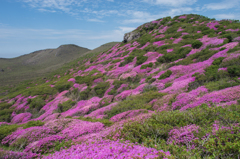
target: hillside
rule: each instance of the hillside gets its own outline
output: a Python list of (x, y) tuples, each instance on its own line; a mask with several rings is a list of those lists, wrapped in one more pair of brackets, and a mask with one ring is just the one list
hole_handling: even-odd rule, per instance
[(0, 70), (1, 68), (0, 77), (0, 85), (3, 85), (17, 83), (24, 80), (33, 79), (37, 77), (42, 76), (59, 68), (64, 64), (69, 62), (79, 57), (84, 53), (90, 51), (89, 49), (80, 47), (76, 45), (62, 45), (56, 49), (49, 49), (36, 51), (32, 53), (9, 59), (4, 58), (0, 58)]
[(239, 134), (240, 129), (240, 23), (236, 20), (223, 20), (219, 21), (195, 14), (161, 18), (142, 25), (131, 32), (124, 35), (123, 42), (118, 43), (111, 48), (100, 53), (94, 52), (89, 53), (63, 67), (53, 74), (41, 79), (24, 82), (15, 87), (10, 88), (1, 96), (0, 109), (0, 158), (41, 158), (45, 159), (58, 158), (167, 158), (239, 158), (240, 142)]

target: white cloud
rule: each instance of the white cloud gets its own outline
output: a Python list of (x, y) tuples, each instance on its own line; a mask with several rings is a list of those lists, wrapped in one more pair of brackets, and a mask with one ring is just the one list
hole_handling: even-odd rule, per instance
[(131, 27), (119, 27), (120, 30), (117, 30), (123, 33), (126, 33), (134, 30), (135, 29), (137, 28)]
[(217, 19), (240, 19), (240, 18), (239, 14), (240, 16), (239, 12), (238, 14), (218, 14), (213, 16)]
[(161, 12), (160, 14), (152, 14), (148, 12), (138, 11), (133, 11), (131, 10), (126, 12), (128, 17), (132, 17), (129, 19), (127, 19), (122, 22), (126, 24), (133, 23), (143, 23), (147, 22), (161, 18), (168, 16), (174, 16), (179, 15), (184, 13), (185, 14), (189, 13), (193, 11), (193, 9), (189, 7), (178, 7), (180, 8), (175, 8)]
[(197, 0), (144, 0), (142, 1), (148, 3), (158, 5), (172, 6), (177, 7), (185, 5), (191, 5), (197, 2)]
[(105, 22), (105, 21), (97, 19), (87, 19), (87, 21), (94, 22)]
[(214, 10), (230, 9), (236, 7), (240, 6), (239, 5), (240, 0), (224, 0), (224, 1), (217, 3), (213, 3), (205, 4), (203, 8), (203, 9)]

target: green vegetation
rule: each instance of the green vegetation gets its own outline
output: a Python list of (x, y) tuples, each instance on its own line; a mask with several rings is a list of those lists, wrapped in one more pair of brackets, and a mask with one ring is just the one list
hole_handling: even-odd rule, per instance
[(84, 84), (84, 83), (88, 85), (88, 86), (92, 85), (93, 81), (96, 79), (103, 77), (103, 74), (99, 73), (97, 75), (93, 76), (90, 74), (86, 76), (79, 76), (75, 77), (76, 83), (80, 84)]
[(159, 78), (160, 80), (163, 79), (167, 78), (171, 76), (172, 72), (171, 70), (167, 70), (166, 72), (162, 74)]
[(44, 95), (53, 95), (57, 93), (57, 90), (56, 89), (49, 86), (45, 84), (37, 86), (24, 90), (23, 91), (23, 95), (25, 96), (29, 96)]
[(79, 93), (81, 101), (82, 100), (87, 100), (90, 96), (91, 88), (89, 87), (87, 87), (87, 89)]
[(76, 101), (69, 100), (62, 103), (59, 103), (58, 106), (59, 113), (65, 112), (66, 111), (72, 108), (72, 105), (73, 107), (76, 103)]
[(94, 89), (98, 97), (102, 98), (104, 95), (104, 94), (109, 87), (110, 86), (109, 82), (100, 82), (102, 83), (98, 83), (97, 86), (94, 87)]
[(172, 86), (173, 83), (165, 83), (165, 88)]
[(93, 118), (95, 119), (88, 117), (81, 117), (77, 118), (77, 119), (85, 121), (96, 122), (100, 122), (106, 126), (108, 127), (114, 124), (114, 122), (110, 121), (107, 119), (97, 119)]
[(126, 83), (126, 81), (120, 80), (116, 80), (113, 82), (114, 88), (109, 92), (107, 93), (110, 95), (115, 95), (117, 93), (117, 89), (120, 88), (121, 85), (125, 83)]
[(0, 78), (1, 84), (0, 82), (0, 86), (9, 84), (19, 84), (19, 82), (21, 82), (25, 80), (35, 80), (40, 77), (44, 77), (50, 75), (52, 71), (53, 72), (59, 69), (65, 65), (65, 63), (68, 63), (82, 56), (89, 51), (91, 51), (89, 49), (80, 47), (75, 45), (62, 45), (62, 46), (56, 49), (52, 49), (44, 50), (32, 53), (14, 58), (8, 59), (3, 59), (5, 58), (0, 59), (0, 68), (4, 69), (6, 71), (5, 72), (1, 74)]
[(124, 58), (124, 62), (121, 62), (119, 66), (120, 67), (122, 67), (129, 63), (133, 61), (134, 57), (135, 56), (129, 56)]
[(200, 48), (202, 46), (202, 42), (201, 42), (197, 40), (196, 40), (192, 43), (192, 47), (196, 49)]
[(23, 126), (24, 130), (25, 129), (36, 126), (41, 126), (45, 124), (45, 123), (39, 120), (35, 121), (30, 121), (25, 124), (20, 125)]
[(11, 115), (14, 109), (15, 108), (9, 108), (13, 105), (11, 103), (7, 103), (3, 102), (4, 103), (0, 103), (0, 122), (10, 122), (11, 120)]
[(149, 68), (153, 67), (153, 63), (152, 62), (148, 64), (146, 64), (141, 66), (140, 69), (146, 69), (148, 66)]
[[(222, 62), (224, 58), (225, 57), (219, 57), (213, 61), (212, 65), (205, 69), (205, 73), (201, 75), (197, 74), (193, 75), (196, 77), (194, 82), (189, 83), (189, 91), (195, 89), (200, 86), (205, 85), (210, 91), (223, 89), (226, 88), (239, 85), (240, 83), (240, 82), (236, 76), (239, 76), (239, 65), (237, 64), (240, 64), (238, 60), (236, 59), (234, 59), (230, 61)], [(220, 66), (227, 67), (227, 71), (229, 72), (223, 71), (218, 71), (219, 67)]]
[[(120, 138), (131, 141), (133, 143), (137, 142), (138, 143), (148, 147), (156, 148), (159, 150), (170, 151), (172, 157), (179, 158), (214, 158), (217, 156), (221, 158), (225, 158), (231, 156), (230, 158), (236, 158), (239, 154), (239, 138), (237, 137), (240, 130), (239, 126), (235, 123), (240, 123), (240, 105), (232, 105), (226, 108), (220, 107), (209, 107), (204, 104), (200, 106), (190, 109), (186, 111), (167, 111), (159, 112), (150, 118), (143, 122), (139, 121), (134, 122), (130, 123), (126, 123), (122, 129), (115, 131), (120, 135), (119, 139)], [(169, 141), (171, 136), (170, 132), (173, 128), (177, 130), (181, 128), (185, 127), (184, 132), (191, 131), (186, 128), (191, 126), (196, 127), (198, 131), (193, 131), (192, 134), (195, 137), (190, 140), (183, 138), (186, 136), (175, 136), (173, 143)], [(216, 120), (220, 127), (226, 127), (213, 132), (213, 123), (214, 125)], [(108, 137), (111, 138), (115, 133)]]
[(175, 48), (174, 51), (169, 53), (165, 54), (157, 59), (158, 62), (162, 63), (166, 63), (175, 61), (182, 58), (185, 58), (187, 54), (191, 51), (191, 48), (187, 47), (183, 47), (185, 48)]
[(40, 112), (40, 110), (46, 103), (42, 98), (41, 96), (38, 96), (32, 99), (30, 98), (27, 100), (29, 105), (29, 109), (35, 109), (37, 113), (39, 110)]
[(0, 141), (2, 141), (2, 139), (9, 135), (13, 132), (17, 130), (17, 128), (22, 127), (25, 129), (31, 127), (36, 126), (40, 126), (44, 125), (44, 122), (38, 121), (30, 121), (25, 124), (23, 124), (17, 125), (18, 124), (8, 125), (1, 125), (0, 128)]
[(121, 61), (121, 59), (116, 59), (112, 61), (112, 63), (116, 63)]
[(238, 51), (240, 48), (239, 46), (237, 46), (231, 49), (229, 49), (227, 53), (230, 53)]
[(210, 50), (208, 49), (210, 48), (207, 48), (201, 51), (191, 55), (184, 59), (176, 63), (176, 65), (187, 65), (193, 63), (193, 61), (195, 58), (196, 62), (199, 62), (207, 60), (217, 52), (218, 51)]
[(139, 56), (138, 55), (136, 64), (137, 66), (140, 65), (146, 61), (147, 61), (148, 57), (146, 56)]
[(110, 110), (104, 113), (109, 116), (108, 117), (109, 119), (114, 116), (121, 113), (129, 110), (146, 109), (151, 110), (152, 108), (152, 106), (148, 104), (151, 100), (155, 99), (160, 98), (165, 95), (164, 93), (160, 93), (155, 91), (151, 91), (144, 93), (140, 95), (133, 96), (127, 97), (129, 98), (121, 102), (116, 106), (114, 107)]

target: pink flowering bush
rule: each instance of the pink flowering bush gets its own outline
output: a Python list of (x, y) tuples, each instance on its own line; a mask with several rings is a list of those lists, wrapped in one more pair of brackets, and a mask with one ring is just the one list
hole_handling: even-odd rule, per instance
[(186, 145), (187, 149), (193, 149), (195, 148), (194, 144), (194, 140), (196, 140), (199, 138), (195, 137), (194, 133), (198, 133), (198, 130), (199, 126), (196, 126), (194, 123), (193, 125), (189, 125), (182, 127), (178, 129), (172, 129), (169, 133), (169, 137), (167, 142), (169, 143), (169, 144), (174, 142), (174, 144)]
[(165, 157), (170, 156), (170, 152), (158, 151), (155, 149), (151, 148), (147, 148), (139, 145), (135, 145), (127, 142), (114, 141), (104, 140), (100, 140), (102, 141), (97, 141), (89, 143), (85, 143), (77, 145), (75, 145), (68, 149), (60, 151), (48, 156), (45, 156), (44, 159), (57, 158), (86, 158), (138, 158), (146, 158)]

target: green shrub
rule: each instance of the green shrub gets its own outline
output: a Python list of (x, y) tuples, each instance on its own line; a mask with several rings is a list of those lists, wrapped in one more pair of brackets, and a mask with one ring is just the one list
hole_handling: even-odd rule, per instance
[(143, 91), (143, 93), (153, 91), (157, 91), (159, 89), (155, 86), (149, 85), (145, 85), (147, 86), (144, 86)]
[(163, 79), (167, 78), (171, 76), (172, 72), (171, 70), (167, 70), (166, 72), (162, 74), (159, 78), (160, 80)]
[(153, 78), (149, 80), (148, 83), (152, 83), (156, 81), (156, 78)]
[(226, 49), (226, 47), (223, 47), (219, 50), (222, 51)]
[[(53, 147), (55, 151), (60, 151), (62, 148), (66, 148), (64, 149), (71, 147), (72, 145), (72, 140), (65, 141), (65, 140), (61, 142), (57, 141), (54, 143), (53, 142)], [(42, 152), (45, 152), (47, 151), (47, 149), (44, 151)]]
[(0, 110), (8, 109), (13, 105), (11, 103), (7, 103), (3, 102), (4, 103), (0, 103)]
[(72, 105), (73, 107), (76, 103), (76, 101), (69, 100), (62, 103), (59, 103), (58, 105), (59, 113), (65, 112), (66, 111), (72, 108)]
[(40, 121), (30, 121), (25, 124), (21, 124), (17, 125), (18, 124), (6, 125), (1, 125), (0, 128), (0, 141), (2, 141), (2, 139), (9, 135), (13, 132), (17, 130), (17, 128), (22, 127), (25, 129), (31, 127), (36, 126), (40, 126), (44, 125), (44, 122)]
[(43, 126), (45, 123), (39, 120), (35, 121), (30, 121), (25, 124), (23, 124), (23, 127), (24, 129), (36, 126)]
[(114, 95), (118, 92), (117, 91), (116, 89), (112, 89), (112, 90), (108, 92), (108, 95)]
[(191, 58), (186, 58), (182, 60), (177, 62), (176, 65), (188, 65), (194, 63)]
[(206, 88), (211, 92), (217, 90), (225, 89), (226, 88), (235, 86), (240, 85), (240, 81), (239, 83), (238, 80), (234, 80), (230, 78), (226, 77), (228, 78), (224, 78), (217, 81), (213, 81), (206, 83), (205, 84)]
[(96, 122), (100, 122), (106, 126), (108, 127), (114, 124), (114, 122), (110, 121), (107, 119), (95, 119), (88, 117), (81, 117), (77, 118), (77, 119), (85, 121)]
[(114, 80), (113, 84), (115, 89), (121, 88), (119, 87), (126, 82), (119, 80), (118, 80)]
[(197, 62), (199, 62), (207, 60), (213, 55), (219, 51), (210, 50), (207, 48), (197, 53), (193, 54), (188, 57), (189, 58), (193, 60), (194, 59), (196, 59)]
[(59, 92), (63, 92), (61, 91), (68, 90), (72, 85), (72, 83), (64, 81), (65, 82), (58, 82), (55, 86), (55, 87), (58, 91)]
[(38, 111), (47, 103), (41, 98), (43, 97), (38, 96), (37, 97), (30, 99), (30, 98), (27, 100), (29, 105), (29, 108), (32, 109), (36, 109)]
[(91, 88), (89, 87), (87, 87), (87, 89), (79, 93), (80, 99), (83, 100), (87, 100), (89, 96), (90, 91), (91, 93)]
[(145, 80), (147, 83), (152, 77), (152, 76), (148, 76)]
[(138, 55), (136, 64), (137, 66), (140, 65), (146, 61), (147, 61), (148, 57), (146, 56), (139, 56)]
[(202, 42), (197, 40), (196, 40), (192, 43), (192, 47), (196, 49), (200, 48), (202, 46)]
[(93, 76), (91, 74), (86, 76), (79, 76), (75, 77), (76, 83), (80, 84), (84, 84), (84, 83), (88, 85), (89, 87), (91, 85), (94, 80), (99, 78), (103, 77), (103, 74), (99, 73), (97, 75)]
[(227, 70), (231, 77), (240, 76), (240, 65), (232, 65), (234, 66), (229, 66), (227, 69)]
[(53, 88), (49, 86), (43, 85), (38, 85), (40, 86), (36, 86), (28, 89), (22, 94), (25, 96), (29, 96), (44, 95), (53, 95), (57, 93), (57, 91), (53, 86)]
[(165, 88), (172, 86), (173, 83), (166, 83), (165, 86)]
[(171, 20), (171, 17), (170, 16), (162, 18), (162, 21), (159, 23), (162, 25), (164, 25)]
[(14, 109), (2, 109), (4, 110), (0, 110), (0, 122), (10, 122), (11, 120), (11, 116)]
[(216, 59), (215, 59), (212, 64), (212, 65), (216, 65), (219, 66), (225, 58), (226, 57), (220, 57)]
[(130, 96), (128, 99), (118, 103), (118, 105), (114, 107), (110, 110), (105, 112), (106, 116), (107, 114), (109, 119), (114, 116), (121, 113), (129, 110), (146, 109), (152, 109), (152, 106), (147, 104), (154, 99), (160, 98), (165, 95), (164, 93), (160, 93), (155, 91), (149, 91), (151, 92), (142, 93), (144, 94), (134, 96)]
[(119, 67), (125, 66), (127, 64), (133, 61), (134, 57), (135, 56), (129, 56), (124, 58), (124, 62), (120, 63)]
[(193, 38), (193, 36), (189, 34), (185, 35), (182, 37), (184, 39)]
[(226, 38), (230, 41), (228, 42), (232, 42), (233, 39), (231, 34), (224, 34), (222, 37), (222, 38)]
[(104, 94), (109, 87), (110, 86), (109, 82), (100, 82), (102, 83), (98, 83), (97, 86), (94, 87), (94, 89), (98, 97), (102, 98), (104, 95)]
[(233, 47), (235, 48), (229, 49), (227, 53), (230, 53), (235, 52), (239, 50), (240, 50), (240, 47), (238, 46)]
[(240, 65), (240, 55), (239, 57), (231, 59), (232, 60), (223, 61), (220, 65), (220, 67), (227, 67), (235, 65)]
[(172, 62), (182, 58), (185, 58), (187, 54), (191, 51), (191, 48), (185, 47), (183, 48), (179, 48), (174, 50), (173, 52), (169, 53), (166, 54), (158, 58), (157, 61), (161, 63), (170, 62)]
[(121, 59), (116, 59), (112, 61), (112, 63), (116, 63), (121, 61)]
[(2, 139), (3, 139), (7, 136), (11, 134), (12, 132), (16, 131), (19, 126), (20, 128), (20, 125), (12, 124), (14, 125), (1, 125), (0, 128), (0, 141), (2, 141)]
[(152, 39), (152, 36), (149, 34), (145, 34), (140, 37), (142, 38), (138, 38), (136, 41), (142, 46), (144, 45)]
[(153, 67), (153, 63), (151, 63), (143, 65), (139, 68), (142, 69), (146, 69), (147, 67), (151, 67), (149, 68)]

